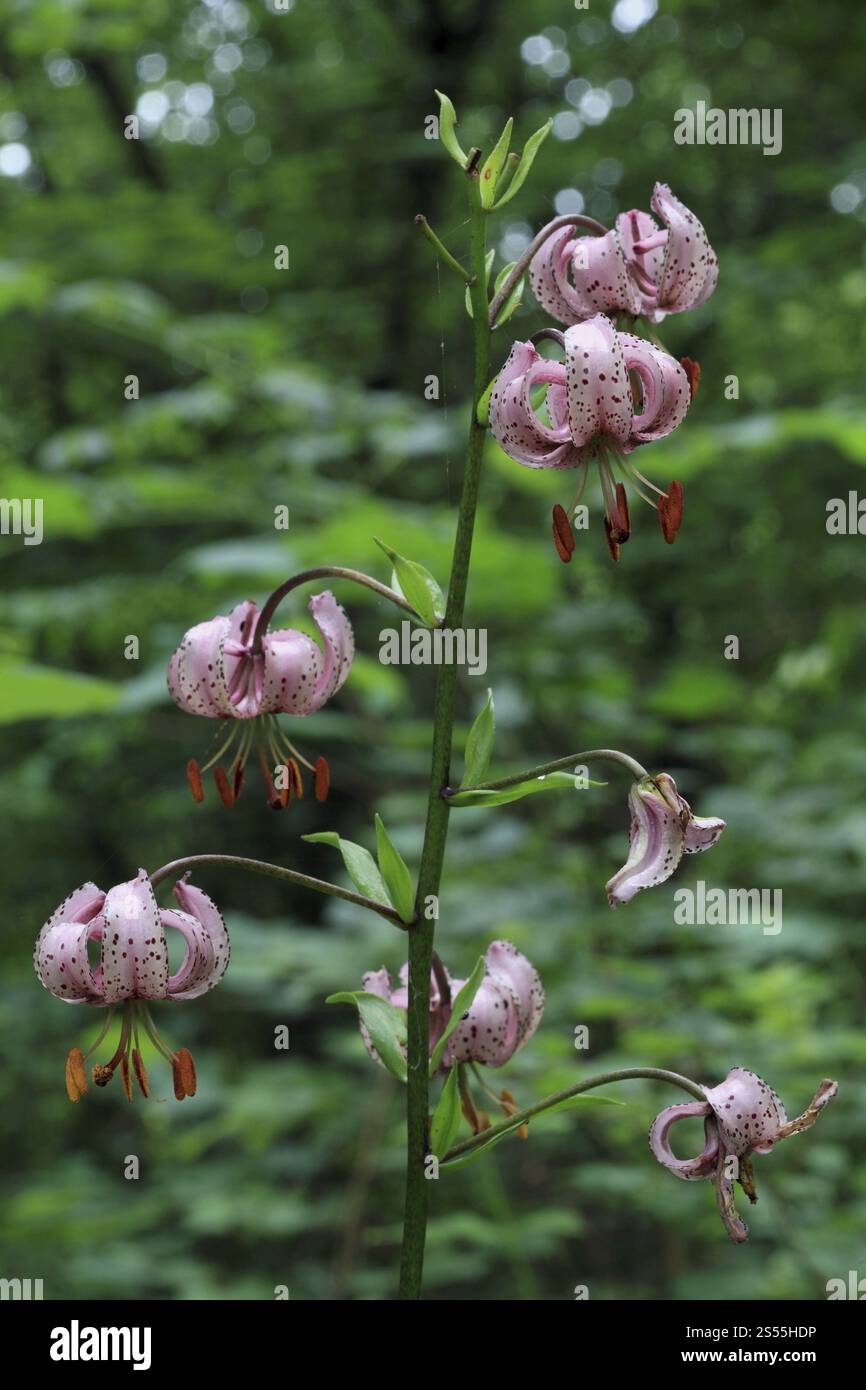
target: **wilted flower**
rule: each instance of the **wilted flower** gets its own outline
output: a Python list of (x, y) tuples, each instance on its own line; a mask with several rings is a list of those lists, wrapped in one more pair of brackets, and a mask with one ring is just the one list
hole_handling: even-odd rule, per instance
[(678, 793), (674, 779), (665, 773), (634, 782), (629, 794), (631, 816), (629, 856), (625, 864), (607, 883), (607, 893), (612, 908), (630, 901), (640, 890), (663, 883), (674, 873), (683, 855), (702, 852), (716, 843), (725, 827), (725, 822), (718, 818), (704, 818), (693, 815), (689, 804)]
[[(77, 1046), (69, 1052), (66, 1075), (69, 1098), (76, 1102), (87, 1089), (85, 1063), (107, 1035), (117, 1004), (123, 1007), (118, 1048), (106, 1064), (94, 1064), (91, 1077), (96, 1085), (105, 1086), (120, 1065), (125, 1095), (132, 1099), (131, 1074), (135, 1075), (143, 1095), (149, 1096), (149, 1085), (139, 1044), (139, 1024), (171, 1067), (177, 1100), (195, 1094), (195, 1067), (187, 1049), (172, 1051), (158, 1034), (145, 1001), (160, 999), (183, 1001), (194, 999), (220, 983), (231, 954), (224, 920), (209, 896), (183, 879), (173, 889), (181, 909), (159, 909), (149, 877), (143, 868), (135, 879), (114, 886), (105, 893), (90, 881), (73, 892), (42, 927), (34, 951), (34, 967), (44, 987), (67, 1003), (109, 1008), (104, 1027), (86, 1055)], [(170, 975), (165, 927), (176, 929), (186, 941), (186, 953), (179, 970)], [(92, 966), (87, 943), (99, 942), (99, 963)]]
[[(486, 971), (472, 1004), (449, 1038), (441, 1064), (447, 1069), (457, 1062), (475, 1062), (495, 1067), (503, 1066), (535, 1032), (543, 1013), (544, 993), (539, 975), (526, 957), (511, 942), (499, 940), (492, 943), (485, 954)], [(387, 1000), (396, 1007), (405, 1009), (408, 1004), (408, 968), (408, 964), (400, 970), (400, 984), (395, 987), (387, 970), (369, 972), (362, 978), (365, 990)], [(431, 978), (430, 1019), (430, 1053), (441, 1037), (451, 1017), (451, 1002), (443, 999), (434, 973)], [(452, 1001), (467, 981), (452, 980), (446, 971)], [(377, 1055), (362, 1026), (365, 1043), (372, 1057)]]
[[(666, 494), (642, 474), (628, 456), (640, 446), (667, 436), (684, 420), (690, 401), (689, 380), (683, 368), (670, 354), (634, 335), (617, 332), (608, 318), (599, 314), (563, 333), (547, 330), (564, 349), (564, 364), (541, 356), (531, 342), (516, 342), (490, 394), (490, 428), (499, 445), (514, 460), (532, 468), (582, 469), (579, 487), (570, 509), (571, 513), (583, 494), (591, 461), (596, 462), (605, 504), (605, 531), (614, 559), (631, 532), (625, 488), (616, 478), (617, 467), (647, 504), (658, 508), (665, 538), (673, 541), (682, 516), (682, 487), (675, 482)], [(542, 420), (533, 405), (532, 392), (545, 386), (548, 423)]]
[(664, 183), (655, 183), (651, 207), (664, 224), (663, 230), (649, 213), (634, 210), (618, 215), (614, 229), (601, 236), (576, 236), (568, 226), (550, 235), (532, 260), (529, 275), (531, 288), (542, 307), (561, 323), (575, 324), (598, 313), (625, 313), (657, 323), (667, 314), (685, 311), (704, 302), (712, 293), (718, 280), (718, 263), (701, 223)]
[[(250, 600), (237, 605), (229, 616), (220, 616), (189, 629), (169, 663), (168, 686), (173, 699), (186, 712), (214, 719), (233, 721), (230, 731), (203, 768), (191, 759), (186, 772), (196, 801), (203, 800), (201, 776), (213, 766), (220, 798), (231, 807), (242, 790), (247, 759), (255, 747), (267, 788), (269, 802), (275, 810), (286, 806), (292, 794), (302, 795), (301, 763), (314, 773), (317, 799), (326, 799), (329, 777), (327, 763), (321, 757), (313, 767), (288, 739), (275, 715), (305, 716), (320, 708), (345, 682), (355, 653), (352, 626), (331, 592), (326, 591), (311, 598), (309, 608), (323, 638), (323, 649), (304, 633), (289, 628), (268, 632), (256, 642), (259, 608)], [(270, 767), (276, 768), (280, 785), (276, 786)], [(220, 762), (231, 754), (227, 773)]]
[[(658, 1161), (680, 1178), (687, 1180), (710, 1179), (716, 1187), (720, 1213), (731, 1238), (739, 1244), (748, 1238), (748, 1228), (736, 1212), (732, 1181), (736, 1177), (752, 1203), (757, 1200), (753, 1167), (749, 1158), (752, 1153), (767, 1154), (782, 1140), (812, 1126), (825, 1106), (837, 1093), (837, 1083), (828, 1079), (823, 1080), (805, 1112), (792, 1121), (787, 1121), (784, 1109), (776, 1093), (752, 1071), (735, 1066), (720, 1085), (714, 1088), (702, 1087), (708, 1100), (670, 1106), (659, 1114), (651, 1127), (649, 1139), (651, 1149)], [(700, 1154), (690, 1159), (678, 1159), (671, 1149), (669, 1135), (674, 1124), (688, 1117), (704, 1117), (705, 1143)]]

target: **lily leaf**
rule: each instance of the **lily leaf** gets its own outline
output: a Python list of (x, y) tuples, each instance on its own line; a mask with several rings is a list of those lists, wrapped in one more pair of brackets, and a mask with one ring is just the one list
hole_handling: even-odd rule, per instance
[(457, 120), (455, 108), (447, 95), (434, 89), (440, 103), (439, 124), (439, 136), (442, 144), (449, 154), (461, 167), (465, 168), (467, 157), (460, 145), (455, 133), (455, 128)]
[(521, 188), (529, 173), (538, 151), (552, 127), (552, 119), (548, 119), (544, 126), (534, 133), (527, 141), (512, 181), (495, 207), (500, 208), (509, 202)]
[(346, 868), (353, 883), (359, 892), (372, 899), (390, 906), (394, 905), (385, 882), (373, 857), (365, 848), (351, 841), (344, 839), (336, 832), (318, 832), (301, 836), (303, 840), (310, 843), (323, 843), (333, 846), (340, 851)]
[(430, 1076), (434, 1075), (442, 1060), (449, 1038), (470, 1008), (486, 972), (486, 959), (481, 955), (471, 975), (452, 1002), (451, 1015), (444, 1031), (435, 1046), (430, 1058)]
[(492, 690), (488, 689), (486, 702), (473, 723), (468, 735), (465, 747), (463, 785), (476, 785), (484, 780), (488, 772), (492, 756), (495, 733), (494, 704)]
[(378, 1055), (388, 1071), (405, 1083), (407, 1076), (407, 1064), (404, 1049), (407, 1043), (406, 1011), (398, 1008), (379, 996), (365, 991), (345, 991), (330, 995), (325, 1001), (327, 1004), (340, 1003), (354, 1004), (357, 1008), (362, 1022)]
[(482, 207), (492, 208), (495, 198), (496, 187), (507, 158), (513, 126), (513, 119), (509, 118), (497, 142), (480, 171), (480, 192)]
[[(463, 1166), (488, 1151), (497, 1144), (520, 1128), (522, 1121), (517, 1117), (513, 1123), (471, 1151), (445, 1162), (444, 1166), (450, 1169)], [(544, 1116), (566, 1109), (579, 1108), (588, 1105), (608, 1105), (621, 1106), (625, 1103), (606, 1096), (579, 1095), (558, 1103), (541, 1112), (533, 1118), (533, 1123)]]
[[(565, 771), (556, 771), (551, 773), (522, 782), (506, 788), (459, 791), (448, 797), (449, 804), (459, 806), (493, 807), (521, 799), (526, 796), (547, 791), (575, 789), (575, 778), (573, 773)], [(608, 784), (588, 778), (585, 785), (589, 787), (601, 787)]]
[(376, 814), (375, 821), (379, 867), (394, 906), (404, 922), (411, 923), (414, 915), (414, 904), (415, 892), (412, 877), (406, 864), (391, 842), (380, 817)]
[(438, 1159), (442, 1160), (453, 1142), (460, 1127), (461, 1111), (458, 1084), (458, 1074), (459, 1068), (456, 1064), (450, 1069), (440, 1097), (432, 1117), (430, 1128), (430, 1150)]
[(413, 607), (422, 621), (430, 627), (436, 627), (445, 615), (445, 598), (438, 583), (430, 572), (421, 565), (402, 556), (377, 537), (375, 542), (391, 561), (403, 595)]

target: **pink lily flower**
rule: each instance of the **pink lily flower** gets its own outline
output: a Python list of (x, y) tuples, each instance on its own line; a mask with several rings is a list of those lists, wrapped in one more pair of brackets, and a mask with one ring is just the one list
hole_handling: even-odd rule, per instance
[[(563, 347), (565, 363), (541, 357), (532, 342), (516, 342), (492, 390), (489, 415), (491, 432), (502, 449), (516, 461), (532, 468), (581, 469), (579, 488), (570, 509), (571, 513), (584, 492), (591, 460), (597, 464), (605, 506), (605, 532), (614, 559), (631, 532), (625, 486), (615, 478), (614, 463), (649, 506), (657, 506), (666, 538), (673, 542), (682, 516), (682, 487), (675, 481), (667, 494), (645, 477), (629, 457), (638, 447), (669, 435), (685, 418), (691, 398), (688, 375), (670, 354), (634, 335), (617, 332), (608, 318), (600, 313), (563, 332), (545, 330)], [(545, 386), (548, 422), (542, 420), (532, 405), (532, 392)], [(556, 544), (563, 559), (570, 558), (570, 548)], [(554, 535), (561, 529), (561, 516), (554, 519)], [(657, 496), (655, 504), (646, 490)]]
[[(132, 1073), (145, 1097), (149, 1097), (149, 1083), (139, 1047), (139, 1023), (172, 1069), (176, 1099), (196, 1094), (194, 1061), (186, 1048), (173, 1052), (157, 1033), (146, 1002), (158, 999), (185, 1001), (199, 997), (219, 983), (229, 963), (230, 949), (226, 926), (214, 902), (201, 890), (182, 878), (173, 889), (180, 909), (159, 909), (147, 871), (141, 869), (136, 878), (111, 887), (106, 894), (90, 881), (73, 892), (42, 927), (34, 950), (34, 966), (43, 986), (64, 1002), (109, 1008), (104, 1026), (86, 1056), (76, 1046), (68, 1055), (66, 1077), (69, 1100), (76, 1101), (88, 1090), (84, 1063), (96, 1051), (109, 1029), (117, 1005), (123, 1007), (119, 1045), (107, 1064), (94, 1064), (91, 1077), (97, 1086), (107, 1085), (119, 1065), (126, 1098), (132, 1100)], [(178, 931), (186, 943), (186, 955), (178, 970), (170, 975), (165, 927)], [(91, 965), (87, 943), (100, 943), (99, 965)]]
[[(314, 773), (317, 800), (326, 799), (330, 774), (324, 757), (311, 765), (291, 743), (275, 717), (279, 714), (306, 716), (323, 706), (345, 683), (354, 655), (354, 638), (348, 618), (329, 590), (312, 597), (308, 606), (323, 639), (322, 649), (305, 633), (289, 628), (268, 632), (256, 642), (259, 611), (253, 600), (242, 602), (227, 616), (219, 616), (190, 628), (170, 660), (167, 685), (176, 704), (188, 713), (233, 722), (232, 729), (203, 768), (191, 759), (186, 770), (194, 799), (203, 801), (202, 774), (212, 767), (222, 803), (232, 806), (242, 790), (248, 756), (255, 745), (272, 809), (285, 808), (292, 794), (302, 796), (301, 763)], [(268, 762), (269, 755), (273, 765), (285, 767), (285, 784), (276, 791)], [(220, 761), (232, 752), (227, 774)]]
[[(503, 1066), (532, 1037), (538, 1026), (544, 1009), (544, 992), (539, 975), (526, 957), (510, 941), (498, 940), (491, 944), (485, 955), (487, 969), (471, 1006), (449, 1037), (441, 1067), (448, 1069), (456, 1062), (474, 1062), (493, 1067)], [(395, 987), (388, 971), (383, 969), (363, 975), (364, 988), (400, 1008), (408, 1007), (408, 968), (408, 964), (400, 970), (400, 983)], [(435, 975), (431, 974), (430, 1025), (430, 1054), (441, 1037), (451, 1017), (451, 1003), (443, 1000)], [(446, 970), (452, 1001), (467, 981), (452, 979)], [(363, 1039), (371, 1056), (377, 1057), (368, 1035)]]
[(619, 214), (614, 228), (601, 237), (586, 236), (576, 237), (568, 226), (554, 233), (546, 240), (531, 262), (529, 274), (531, 288), (542, 307), (562, 324), (575, 324), (597, 313), (623, 312), (658, 324), (666, 315), (694, 308), (710, 297), (718, 281), (718, 262), (701, 223), (664, 183), (655, 183), (651, 207), (664, 224), (662, 229), (650, 214), (636, 210)]
[(718, 818), (704, 818), (693, 815), (688, 802), (678, 793), (674, 779), (665, 773), (633, 783), (629, 796), (631, 816), (629, 856), (625, 864), (606, 884), (611, 908), (629, 902), (640, 890), (657, 885), (672, 877), (683, 855), (703, 852), (716, 844), (727, 823)]
[[(837, 1093), (837, 1083), (828, 1079), (823, 1080), (807, 1109), (794, 1120), (788, 1122), (782, 1104), (775, 1092), (752, 1071), (735, 1066), (720, 1085), (714, 1088), (702, 1087), (708, 1100), (669, 1106), (657, 1116), (650, 1130), (649, 1141), (654, 1156), (670, 1171), (684, 1180), (709, 1179), (716, 1187), (720, 1215), (731, 1238), (738, 1244), (748, 1239), (749, 1229), (736, 1212), (732, 1179), (735, 1175), (752, 1203), (757, 1200), (754, 1172), (750, 1157), (751, 1153), (768, 1154), (781, 1140), (812, 1127), (825, 1106)], [(701, 1153), (690, 1159), (678, 1159), (672, 1151), (669, 1136), (673, 1125), (687, 1117), (704, 1117), (705, 1142)]]

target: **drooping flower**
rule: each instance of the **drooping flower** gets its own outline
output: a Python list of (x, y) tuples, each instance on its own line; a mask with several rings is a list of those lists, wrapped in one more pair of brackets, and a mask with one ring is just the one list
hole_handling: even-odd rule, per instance
[[(203, 800), (202, 775), (212, 767), (222, 803), (232, 806), (242, 790), (248, 757), (255, 747), (273, 810), (286, 807), (292, 795), (302, 795), (301, 763), (314, 773), (316, 797), (323, 801), (327, 795), (330, 773), (323, 757), (312, 766), (289, 740), (276, 715), (306, 716), (317, 710), (339, 690), (348, 674), (354, 655), (354, 638), (348, 618), (329, 590), (312, 597), (308, 606), (323, 639), (321, 649), (307, 634), (289, 628), (258, 634), (259, 608), (250, 600), (237, 605), (228, 616), (220, 616), (190, 628), (169, 662), (168, 686), (175, 703), (188, 713), (232, 722), (228, 736), (217, 735), (219, 746), (203, 767), (191, 759), (186, 772), (196, 801)], [(229, 758), (227, 773), (221, 760)]]
[[(456, 1062), (474, 1062), (494, 1067), (503, 1066), (533, 1035), (539, 1024), (544, 1008), (544, 992), (539, 975), (527, 958), (511, 942), (499, 940), (492, 943), (485, 953), (486, 971), (471, 1006), (449, 1037), (441, 1064), (448, 1069)], [(451, 1018), (451, 1002), (467, 981), (454, 979), (445, 971), (451, 998), (445, 1002), (435, 975), (431, 973), (430, 1024), (430, 1053), (441, 1037)], [(385, 999), (398, 1008), (408, 1007), (408, 964), (400, 970), (400, 983), (394, 987), (390, 974), (384, 969), (363, 976), (364, 989)], [(377, 1056), (367, 1035), (364, 1041), (372, 1057)]]
[[(824, 1079), (806, 1110), (794, 1120), (788, 1122), (782, 1104), (775, 1092), (752, 1071), (735, 1066), (720, 1085), (713, 1088), (702, 1087), (708, 1099), (668, 1107), (657, 1116), (650, 1130), (649, 1141), (654, 1156), (675, 1175), (685, 1180), (709, 1179), (715, 1184), (720, 1214), (731, 1238), (738, 1244), (748, 1239), (749, 1229), (737, 1213), (734, 1201), (733, 1180), (737, 1179), (753, 1204), (757, 1197), (751, 1153), (768, 1154), (782, 1140), (811, 1127), (825, 1106), (837, 1093), (837, 1083)], [(704, 1118), (705, 1142), (701, 1153), (690, 1159), (678, 1159), (671, 1148), (670, 1131), (678, 1121), (692, 1117)]]
[[(666, 539), (673, 541), (682, 516), (682, 487), (675, 481), (666, 494), (642, 474), (629, 456), (639, 447), (667, 436), (684, 420), (690, 401), (689, 379), (681, 365), (669, 354), (635, 335), (617, 332), (608, 318), (599, 314), (563, 332), (545, 330), (564, 348), (564, 364), (541, 356), (532, 342), (516, 342), (490, 394), (490, 429), (502, 449), (514, 460), (531, 468), (581, 469), (579, 488), (570, 508), (571, 514), (583, 494), (591, 462), (596, 462), (605, 505), (604, 530), (614, 559), (631, 532), (625, 486), (616, 479), (615, 465), (650, 506), (657, 506)], [(546, 386), (547, 422), (540, 417), (532, 403), (533, 390)], [(554, 533), (561, 558), (571, 558), (562, 538), (555, 516)], [(646, 490), (657, 496), (655, 504)]]
[(664, 225), (662, 229), (650, 214), (636, 210), (619, 214), (614, 229), (601, 236), (574, 236), (573, 228), (561, 228), (546, 239), (530, 265), (529, 277), (532, 290), (542, 307), (562, 324), (575, 324), (600, 312), (610, 314), (622, 312), (657, 323), (670, 313), (682, 312), (700, 305), (712, 294), (718, 280), (718, 262), (701, 223), (664, 183), (655, 183), (651, 206)]
[(665, 773), (634, 782), (629, 794), (631, 817), (629, 856), (625, 864), (606, 884), (611, 908), (628, 902), (640, 891), (666, 881), (675, 871), (683, 855), (704, 852), (716, 843), (725, 827), (725, 822), (718, 818), (704, 818), (693, 815), (688, 802), (678, 793), (674, 779)]
[[(67, 1063), (67, 1093), (74, 1102), (88, 1090), (84, 1064), (106, 1037), (117, 1005), (122, 1012), (119, 1044), (107, 1063), (93, 1065), (92, 1078), (97, 1086), (107, 1085), (119, 1065), (126, 1099), (132, 1099), (132, 1074), (146, 1098), (149, 1094), (149, 1084), (140, 1048), (139, 1025), (171, 1067), (176, 1099), (196, 1094), (195, 1067), (188, 1049), (171, 1050), (158, 1034), (148, 1009), (148, 1000), (186, 1001), (199, 997), (219, 983), (227, 967), (231, 950), (224, 920), (209, 896), (183, 878), (173, 890), (180, 909), (159, 909), (147, 871), (141, 869), (136, 878), (111, 887), (106, 894), (90, 881), (73, 892), (57, 909), (41, 929), (34, 951), (34, 966), (43, 986), (66, 1003), (108, 1008), (104, 1026), (85, 1056), (77, 1046), (70, 1051)], [(186, 955), (178, 970), (170, 974), (165, 927), (178, 931), (186, 943)], [(91, 941), (99, 944), (99, 964), (91, 964), (88, 946)]]

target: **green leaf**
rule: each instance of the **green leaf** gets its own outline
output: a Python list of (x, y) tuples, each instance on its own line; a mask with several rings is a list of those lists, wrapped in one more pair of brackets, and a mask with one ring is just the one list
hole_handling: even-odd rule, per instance
[(493, 378), (479, 400), (476, 412), (476, 417), (479, 424), (485, 428), (489, 426), (489, 419), (490, 399), (499, 376)]
[(436, 627), (445, 615), (445, 598), (439, 585), (431, 573), (421, 565), (402, 556), (375, 536), (375, 542), (391, 561), (404, 597), (412, 605), (422, 622), (431, 627)]
[[(485, 272), (486, 282), (489, 283), (489, 279), (495, 257), (495, 249), (491, 249), (486, 253), (485, 262)], [(465, 291), (465, 302), (467, 312), (471, 318), (475, 317), (473, 307), (470, 287), (468, 285)]]
[[(521, 304), (525, 287), (526, 277), (522, 276), (515, 284), (499, 311), (496, 321), (496, 326), (499, 327), (507, 321)], [(494, 289), (494, 294), (498, 293), (517, 262), (511, 262), (502, 268), (496, 278)]]
[(497, 184), (508, 154), (513, 126), (513, 119), (509, 118), (496, 144), (481, 169), (480, 174), (480, 193), (482, 206), (489, 209), (493, 206)]
[(330, 995), (324, 1002), (329, 1003), (348, 1003), (356, 1006), (362, 1022), (379, 1057), (388, 1070), (404, 1083), (407, 1078), (407, 1064), (404, 1051), (407, 1041), (406, 1011), (398, 1008), (379, 996), (365, 991), (345, 991)]
[(544, 126), (534, 133), (526, 143), (520, 160), (511, 183), (496, 206), (500, 208), (509, 202), (521, 188), (527, 177), (540, 147), (546, 138), (552, 126), (552, 119), (548, 119)]
[(449, 154), (461, 167), (465, 168), (467, 158), (458, 141), (455, 132), (455, 126), (457, 121), (456, 112), (452, 102), (445, 94), (434, 89), (440, 103), (439, 124), (439, 135), (441, 142)]
[[(576, 790), (574, 773), (565, 771), (557, 771), (505, 788), (455, 792), (448, 800), (451, 805), (462, 806), (492, 807), (508, 803), (536, 793), (568, 789)], [(588, 779), (581, 787), (603, 787), (607, 783)]]
[(492, 690), (488, 689), (486, 702), (473, 723), (468, 735), (465, 747), (462, 785), (472, 786), (482, 782), (487, 774), (491, 762), (495, 732), (494, 706)]
[(484, 956), (480, 956), (471, 975), (452, 1002), (450, 1018), (442, 1035), (437, 1042), (430, 1059), (430, 1076), (434, 1075), (443, 1057), (448, 1040), (472, 1004), (486, 972), (486, 962)]
[(409, 923), (413, 920), (415, 892), (412, 877), (406, 864), (390, 841), (380, 816), (376, 814), (375, 821), (379, 867), (390, 895), (390, 899), (403, 921)]
[(58, 718), (104, 713), (117, 705), (124, 693), (121, 685), (82, 674), (26, 663), (17, 658), (3, 657), (0, 661), (0, 723), (11, 723), (20, 720), (47, 717)]
[[(512, 1124), (468, 1153), (462, 1155), (444, 1164), (449, 1170), (465, 1165), (489, 1150), (519, 1129), (522, 1121), (517, 1117)], [(558, 1103), (534, 1116), (533, 1123), (544, 1116), (566, 1109), (580, 1108), (586, 1105), (608, 1105), (621, 1106), (625, 1103), (611, 1097), (603, 1096), (579, 1095)]]
[(461, 1112), (458, 1082), (459, 1064), (451, 1067), (431, 1121), (430, 1130), (430, 1150), (437, 1159), (443, 1159), (455, 1138), (460, 1126)]
[(319, 832), (301, 836), (303, 840), (310, 843), (324, 843), (339, 849), (350, 877), (359, 892), (375, 901), (394, 906), (385, 883), (373, 857), (364, 847), (343, 838), (336, 832)]

